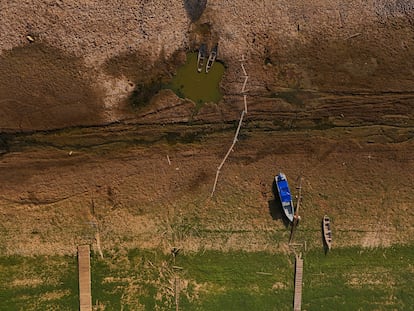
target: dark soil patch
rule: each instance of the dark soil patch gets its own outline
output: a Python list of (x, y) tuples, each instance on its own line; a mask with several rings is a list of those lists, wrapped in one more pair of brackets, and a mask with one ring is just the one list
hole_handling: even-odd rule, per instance
[(7, 153), (9, 151), (9, 147), (7, 139), (5, 135), (0, 135), (0, 155)]
[(116, 77), (125, 76), (136, 84), (135, 88), (128, 100), (131, 106), (135, 108), (141, 107), (146, 105), (150, 102), (151, 98), (161, 90), (165, 84), (169, 83), (170, 80), (177, 67), (185, 63), (185, 55), (182, 51), (178, 51), (168, 58), (162, 53), (156, 61), (151, 61), (149, 56), (139, 51), (130, 53), (125, 53), (112, 58), (105, 63), (105, 68), (108, 73)]
[(286, 87), (302, 89), (315, 89), (328, 92), (337, 91), (394, 91), (411, 89), (413, 81), (413, 59), (414, 44), (412, 38), (412, 20), (407, 16), (395, 14), (395, 16), (389, 15), (383, 19), (383, 23), (371, 23), (367, 22), (358, 29), (345, 29), (339, 33), (335, 30), (331, 32), (307, 28), (300, 31), (301, 35), (308, 38), (306, 43), (299, 41), (287, 43), (286, 53), (278, 48), (276, 44), (266, 46), (263, 58), (263, 64), (271, 64), (266, 67), (269, 72), (273, 68), (278, 87)]
[(80, 59), (63, 52), (55, 48), (42, 44), (35, 43), (15, 48), (3, 54), (0, 58), (0, 111), (1, 130), (20, 130), (49, 129), (77, 125), (85, 125), (99, 123), (101, 119), (102, 103), (100, 90), (93, 86), (88, 70), (82, 63)]

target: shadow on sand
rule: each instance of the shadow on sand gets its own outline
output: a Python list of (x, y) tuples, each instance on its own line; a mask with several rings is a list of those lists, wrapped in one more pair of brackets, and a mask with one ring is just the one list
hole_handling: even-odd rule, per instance
[(201, 16), (205, 9), (207, 4), (207, 0), (184, 0), (184, 7), (190, 20), (193, 22), (197, 21)]

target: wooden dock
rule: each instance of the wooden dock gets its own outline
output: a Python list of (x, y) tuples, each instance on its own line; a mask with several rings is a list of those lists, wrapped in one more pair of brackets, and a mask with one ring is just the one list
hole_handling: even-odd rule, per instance
[(78, 256), (79, 278), (79, 291), (80, 307), (80, 311), (92, 311), (91, 283), (90, 260), (90, 245), (83, 245), (78, 247)]
[(295, 282), (294, 303), (294, 311), (300, 311), (301, 309), (302, 295), (303, 265), (303, 260), (300, 256), (296, 256), (295, 271)]

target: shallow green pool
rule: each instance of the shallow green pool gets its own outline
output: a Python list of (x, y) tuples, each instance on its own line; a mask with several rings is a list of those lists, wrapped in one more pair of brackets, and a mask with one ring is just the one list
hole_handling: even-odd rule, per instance
[(222, 95), (219, 88), (219, 84), (225, 69), (223, 65), (219, 62), (215, 62), (207, 75), (205, 72), (205, 67), (201, 73), (197, 73), (197, 53), (189, 53), (187, 56), (187, 60), (185, 64), (177, 70), (177, 73), (167, 87), (171, 89), (179, 96), (183, 98), (188, 98), (192, 100), (197, 104), (208, 102), (217, 102), (221, 99)]

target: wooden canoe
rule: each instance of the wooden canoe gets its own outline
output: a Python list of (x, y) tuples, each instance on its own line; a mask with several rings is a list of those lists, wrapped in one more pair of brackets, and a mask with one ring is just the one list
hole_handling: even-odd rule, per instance
[(197, 70), (200, 74), (204, 66), (204, 61), (206, 57), (207, 49), (206, 44), (202, 44), (199, 49), (197, 60)]
[(331, 249), (332, 241), (332, 235), (330, 221), (330, 219), (326, 214), (323, 218), (322, 227), (323, 225), (323, 234), (326, 245), (328, 249)]
[(206, 72), (207, 74), (213, 65), (216, 59), (218, 50), (218, 44), (216, 44), (211, 51), (207, 62), (206, 68)]

